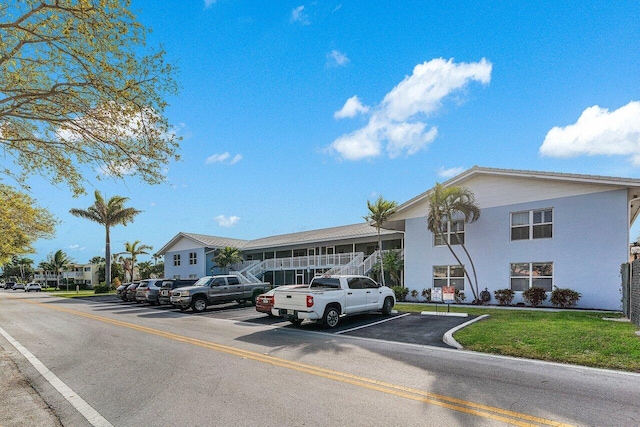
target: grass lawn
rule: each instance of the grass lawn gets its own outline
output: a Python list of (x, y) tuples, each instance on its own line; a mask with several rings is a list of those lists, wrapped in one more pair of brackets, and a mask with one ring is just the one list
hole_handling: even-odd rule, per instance
[(95, 294), (93, 290), (81, 290), (76, 293), (75, 289), (70, 288), (67, 292), (64, 286), (58, 291), (56, 291), (51, 288), (47, 289), (43, 289), (43, 292), (47, 292), (50, 294), (57, 296), (69, 298), (82, 297), (104, 296), (107, 295), (115, 295), (115, 291), (109, 293), (105, 293)]
[[(466, 349), (481, 352), (611, 369), (640, 372), (640, 338), (634, 334), (638, 328), (629, 322), (608, 321), (602, 318), (622, 318), (621, 314), (614, 312), (597, 312), (574, 310), (564, 310), (555, 312), (541, 311), (532, 309), (506, 310), (495, 308), (478, 308), (466, 306), (458, 307), (451, 306), (451, 312), (464, 312), (474, 315), (489, 314), (489, 318), (475, 323), (455, 333), (454, 338)], [(399, 311), (436, 311), (432, 305), (399, 303), (396, 307)], [(438, 306), (439, 311), (446, 310), (445, 306)]]

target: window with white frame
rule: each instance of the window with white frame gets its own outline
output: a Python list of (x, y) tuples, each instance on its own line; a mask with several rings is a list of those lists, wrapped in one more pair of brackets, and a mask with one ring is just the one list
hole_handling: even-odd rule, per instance
[(548, 293), (552, 291), (553, 283), (553, 262), (547, 262), (538, 263), (534, 262), (530, 262), (528, 263), (512, 263), (511, 265), (510, 282), (511, 290), (516, 291), (524, 291), (532, 287), (537, 287), (545, 289)]
[(174, 254), (173, 257), (173, 265), (176, 266), (180, 266), (181, 264), (180, 254)]
[(551, 238), (553, 234), (553, 209), (549, 208), (548, 209), (534, 210), (511, 213), (511, 240), (527, 240), (545, 238)]
[(189, 253), (189, 264), (192, 265), (196, 265), (197, 263), (197, 254), (196, 252), (193, 252)]
[(433, 266), (433, 287), (454, 286), (456, 290), (464, 291), (464, 270), (462, 266), (458, 265), (453, 265), (449, 266)]
[(440, 233), (434, 234), (434, 246), (439, 246), (446, 245), (447, 240), (450, 245), (457, 245), (465, 243), (465, 222), (462, 220), (457, 220), (451, 221), (443, 220), (441, 223)]

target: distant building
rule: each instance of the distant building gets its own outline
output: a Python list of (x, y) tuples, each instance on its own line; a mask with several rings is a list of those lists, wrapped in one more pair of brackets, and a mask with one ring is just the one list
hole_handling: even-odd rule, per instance
[(66, 283), (65, 279), (74, 284), (83, 284), (90, 288), (99, 285), (99, 281), (98, 270), (100, 266), (99, 264), (79, 264), (73, 263), (66, 270), (57, 275), (53, 272), (43, 270), (38, 268), (34, 270), (34, 280), (32, 281), (51, 287), (55, 287), (59, 282), (60, 286)]

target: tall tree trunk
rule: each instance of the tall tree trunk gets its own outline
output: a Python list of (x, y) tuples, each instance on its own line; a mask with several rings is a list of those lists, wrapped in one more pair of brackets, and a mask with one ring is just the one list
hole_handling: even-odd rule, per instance
[(444, 237), (442, 233), (439, 233), (439, 234), (456, 260), (463, 269), (463, 271), (468, 280), (470, 284), (470, 287), (474, 296), (474, 301), (478, 301), (478, 296), (477, 296), (473, 281), (472, 281), (470, 276), (466, 268), (457, 255), (450, 244), (447, 238)]
[(383, 263), (384, 265), (383, 257), (380, 230), (379, 226), (377, 229), (378, 237), (378, 255), (380, 260), (382, 285), (385, 286), (385, 277), (384, 268)]
[(111, 260), (110, 245), (110, 241), (109, 226), (106, 226), (106, 234), (105, 257), (105, 284), (110, 291), (111, 285)]

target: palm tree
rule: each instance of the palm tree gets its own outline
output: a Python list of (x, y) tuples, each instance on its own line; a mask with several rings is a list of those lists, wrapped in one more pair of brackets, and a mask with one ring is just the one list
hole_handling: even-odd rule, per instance
[[(56, 277), (56, 289), (59, 289), (59, 277), (61, 272), (66, 270), (70, 265), (73, 261), (61, 250), (59, 250), (54, 253), (48, 255), (47, 260), (47, 264)], [(67, 283), (67, 291), (68, 289), (68, 281)]]
[(381, 269), (382, 286), (385, 286), (385, 277), (384, 268), (382, 260), (382, 250), (381, 235), (380, 231), (384, 224), (395, 211), (397, 207), (397, 202), (385, 200), (381, 195), (374, 203), (367, 201), (367, 205), (369, 212), (369, 214), (363, 217), (370, 225), (375, 227), (377, 231), (379, 253), (378, 253)]
[(131, 277), (132, 282), (135, 268), (135, 265), (137, 261), (137, 256), (143, 254), (148, 254), (147, 250), (152, 250), (154, 247), (147, 245), (139, 245), (141, 241), (137, 240), (132, 243), (128, 242), (125, 243), (125, 252), (119, 254), (129, 254), (130, 256), (129, 260), (130, 260), (129, 266)]
[[(80, 209), (71, 209), (70, 213), (75, 216), (91, 220), (105, 227), (106, 238), (105, 251), (105, 260), (111, 259), (110, 238), (110, 227), (121, 224), (126, 226), (128, 222), (132, 222), (135, 216), (141, 212), (133, 208), (123, 206), (130, 199), (120, 196), (115, 196), (109, 199), (106, 203), (99, 191), (95, 190), (95, 203), (86, 210)], [(105, 284), (109, 289), (111, 286), (111, 267), (110, 263), (106, 263), (105, 268)]]
[(465, 245), (459, 238), (457, 234), (452, 234), (463, 249), (471, 265), (474, 277), (474, 281), (472, 281), (466, 268), (452, 247), (447, 236), (444, 236), (443, 230), (457, 219), (463, 217), (465, 223), (471, 223), (477, 221), (480, 216), (480, 209), (475, 203), (475, 196), (471, 190), (461, 186), (456, 186), (446, 187), (437, 182), (429, 197), (429, 209), (427, 217), (427, 229), (442, 239), (458, 263), (463, 269), (465, 275), (469, 281), (471, 289), (474, 295), (474, 302), (478, 302), (478, 284), (475, 266), (471, 257)]
[(153, 266), (151, 261), (145, 261), (138, 263), (138, 265), (141, 279), (147, 279), (151, 277), (152, 272), (152, 268)]
[(228, 247), (218, 250), (216, 254), (213, 258), (213, 262), (219, 267), (223, 269), (235, 264), (242, 262), (243, 260), (242, 254), (240, 250), (234, 247)]
[(26, 281), (26, 273), (31, 270), (31, 265), (35, 262), (31, 259), (22, 257), (20, 258), (15, 259), (14, 264), (19, 268), (21, 279), (22, 281)]

